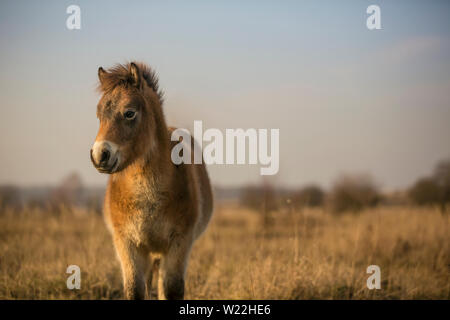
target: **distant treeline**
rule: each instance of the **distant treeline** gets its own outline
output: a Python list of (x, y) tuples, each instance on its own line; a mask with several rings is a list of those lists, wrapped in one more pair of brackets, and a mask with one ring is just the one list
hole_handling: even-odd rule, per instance
[(439, 206), (443, 212), (450, 206), (450, 161), (443, 161), (436, 166), (432, 175), (418, 179), (416, 183), (407, 190), (383, 195), (371, 176), (366, 174), (354, 175), (343, 175), (336, 180), (331, 189), (327, 192), (317, 185), (304, 186), (296, 190), (280, 190), (275, 188), (268, 183), (244, 188), (241, 194), (240, 201), (241, 205), (251, 209), (263, 212), (271, 212), (284, 208), (296, 210), (306, 207), (325, 207), (334, 213), (349, 212), (356, 212), (369, 207), (374, 207), (381, 204), (388, 205), (432, 205)]
[(64, 179), (58, 186), (52, 187), (32, 187), (22, 188), (11, 185), (6, 185), (0, 186), (0, 210), (3, 211), (7, 209), (17, 211), (26, 208), (35, 208), (51, 210), (55, 212), (64, 207), (65, 209), (69, 208), (78, 207), (86, 208), (97, 213), (101, 213), (102, 204), (104, 193), (104, 188), (100, 187), (85, 187), (82, 183), (80, 176), (76, 173), (72, 173)]
[[(443, 212), (448, 209), (450, 202), (450, 161), (443, 161), (436, 166), (430, 176), (421, 178), (406, 190), (388, 194), (383, 194), (371, 176), (366, 174), (354, 175), (343, 175), (336, 180), (330, 190), (326, 191), (317, 185), (304, 186), (297, 189), (288, 189), (276, 188), (268, 183), (240, 188), (215, 188), (215, 203), (221, 203), (228, 201), (239, 202), (242, 206), (265, 213), (276, 211), (280, 209), (297, 210), (307, 207), (326, 207), (331, 212), (337, 213), (350, 211), (356, 212), (362, 209), (379, 205), (430, 205), (439, 206)], [(101, 214), (104, 191), (104, 187), (85, 187), (78, 174), (74, 173), (64, 179), (61, 184), (55, 187), (21, 188), (13, 186), (0, 186), (0, 211), (8, 209), (15, 210), (37, 207), (56, 211), (60, 208), (82, 207)]]

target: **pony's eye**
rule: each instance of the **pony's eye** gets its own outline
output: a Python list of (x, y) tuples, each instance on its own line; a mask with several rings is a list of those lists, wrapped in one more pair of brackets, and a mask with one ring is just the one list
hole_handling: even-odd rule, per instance
[(128, 120), (131, 120), (135, 118), (136, 114), (136, 112), (131, 110), (129, 110), (124, 113), (124, 117)]

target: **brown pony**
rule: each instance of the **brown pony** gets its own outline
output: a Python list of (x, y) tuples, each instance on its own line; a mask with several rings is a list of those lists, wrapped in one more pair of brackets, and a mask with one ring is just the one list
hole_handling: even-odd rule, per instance
[(205, 230), (212, 213), (212, 194), (207, 171), (203, 164), (188, 164), (174, 165), (171, 160), (171, 149), (177, 142), (172, 142), (170, 138), (172, 130), (167, 128), (162, 108), (162, 93), (158, 87), (158, 80), (154, 72), (142, 63), (130, 63), (126, 65), (118, 65), (107, 71), (100, 67), (98, 71), (102, 96), (97, 107), (97, 116), (100, 121), (100, 127), (91, 154), (91, 160), (99, 172), (110, 174), (104, 202), (104, 210), (105, 220), (111, 232), (122, 269), (125, 297), (129, 299), (144, 299), (146, 291), (149, 298), (153, 271), (158, 269), (158, 298), (163, 299), (184, 299), (185, 275), (189, 254), (194, 241)]

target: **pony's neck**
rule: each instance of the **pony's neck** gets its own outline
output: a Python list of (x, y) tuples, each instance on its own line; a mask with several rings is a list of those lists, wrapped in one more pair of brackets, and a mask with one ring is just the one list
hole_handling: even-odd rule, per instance
[(170, 139), (162, 107), (159, 102), (159, 99), (154, 92), (147, 87), (145, 87), (143, 93), (144, 97), (148, 102), (150, 106), (153, 102), (154, 106), (152, 110), (155, 126), (153, 133), (150, 133), (152, 137), (152, 143), (144, 153), (143, 156), (144, 164), (145, 168), (150, 170), (156, 175), (163, 175), (167, 176), (169, 174), (168, 169), (172, 167), (170, 155)]

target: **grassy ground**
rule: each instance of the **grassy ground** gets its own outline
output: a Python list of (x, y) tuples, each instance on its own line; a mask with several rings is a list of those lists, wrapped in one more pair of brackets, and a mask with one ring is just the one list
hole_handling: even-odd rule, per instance
[[(433, 209), (385, 208), (369, 210), (356, 215), (348, 214), (334, 216), (320, 210), (308, 210), (301, 212), (279, 212), (265, 219), (256, 213), (230, 206), (218, 208), (207, 231), (194, 246), (187, 274), (186, 299), (450, 299), (450, 218)], [(101, 217), (81, 211), (56, 215), (44, 212), (30, 210), (18, 214), (0, 213), (0, 299), (122, 299), (120, 268), (113, 249), (111, 240)], [(72, 264), (81, 266), (81, 290), (67, 290), (65, 269)], [(368, 290), (366, 268), (373, 263), (381, 268), (381, 290)]]

